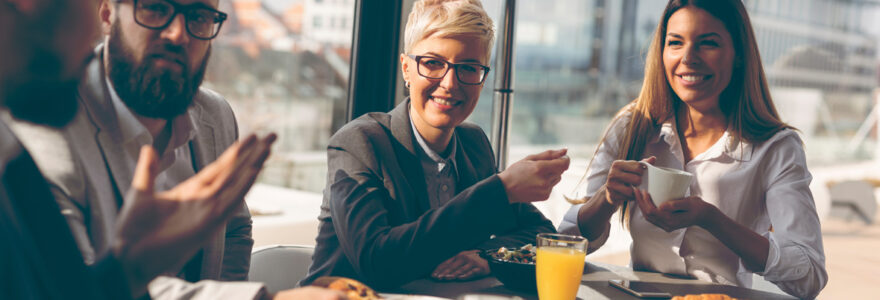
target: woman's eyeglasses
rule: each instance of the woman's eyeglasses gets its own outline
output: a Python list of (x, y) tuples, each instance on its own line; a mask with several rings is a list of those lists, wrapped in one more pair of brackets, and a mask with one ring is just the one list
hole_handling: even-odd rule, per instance
[(440, 79), (444, 77), (452, 67), (455, 69), (456, 78), (463, 84), (470, 85), (478, 85), (483, 83), (490, 68), (486, 66), (476, 63), (451, 63), (443, 59), (432, 56), (418, 56), (410, 54), (408, 56), (417, 62), (417, 71), (420, 76), (431, 79)]

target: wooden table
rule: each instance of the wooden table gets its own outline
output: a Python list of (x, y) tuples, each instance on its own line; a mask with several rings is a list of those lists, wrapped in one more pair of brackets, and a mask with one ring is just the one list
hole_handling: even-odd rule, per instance
[[(672, 277), (658, 273), (633, 271), (627, 267), (587, 262), (579, 291), (577, 295), (579, 299), (640, 299), (611, 286), (607, 282), (611, 279), (624, 279), (650, 282), (662, 290), (670, 293), (674, 296), (679, 295), (709, 293), (722, 293), (740, 299), (797, 299), (790, 296), (740, 287), (708, 283), (694, 279), (685, 279)], [(392, 292), (394, 293), (428, 295), (455, 299), (460, 296), (468, 294), (491, 294), (507, 296), (516, 296), (526, 299), (538, 299), (536, 294), (508, 289), (492, 276), (478, 280), (463, 282), (441, 282), (425, 279), (413, 281)]]

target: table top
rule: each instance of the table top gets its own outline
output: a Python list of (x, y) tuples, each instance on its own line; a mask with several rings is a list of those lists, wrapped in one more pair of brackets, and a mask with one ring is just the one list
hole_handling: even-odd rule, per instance
[[(609, 285), (607, 280), (616, 279), (634, 280), (648, 282), (660, 289), (668, 292), (674, 296), (690, 294), (715, 293), (722, 293), (738, 299), (797, 299), (790, 296), (734, 286), (715, 284), (694, 279), (688, 279), (672, 277), (659, 273), (634, 271), (626, 267), (597, 263), (587, 262), (579, 291), (577, 295), (579, 299), (641, 299)], [(536, 294), (508, 289), (492, 276), (477, 280), (462, 282), (440, 282), (427, 279), (415, 280), (392, 292), (406, 294), (430, 295), (454, 299), (467, 294), (491, 294), (509, 296), (516, 296), (526, 299), (538, 299)]]

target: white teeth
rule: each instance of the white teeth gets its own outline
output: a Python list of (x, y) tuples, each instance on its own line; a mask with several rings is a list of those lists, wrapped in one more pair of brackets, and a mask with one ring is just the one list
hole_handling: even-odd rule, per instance
[(688, 75), (685, 75), (681, 76), (681, 78), (686, 81), (693, 82), (701, 81), (706, 79), (710, 76), (700, 76)]
[(432, 102), (433, 101), (439, 104), (447, 106), (453, 106), (454, 104), (454, 102), (448, 100), (436, 98), (432, 98)]

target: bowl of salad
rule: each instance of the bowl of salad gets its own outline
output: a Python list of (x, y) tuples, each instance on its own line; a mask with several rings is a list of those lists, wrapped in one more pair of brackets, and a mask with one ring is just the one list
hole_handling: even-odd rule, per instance
[(537, 289), (536, 285), (535, 268), (535, 264), (534, 260), (536, 247), (530, 244), (517, 248), (509, 248), (503, 247), (496, 249), (487, 250), (481, 253), (482, 257), (487, 260), (492, 274), (508, 288), (521, 291), (536, 293)]

